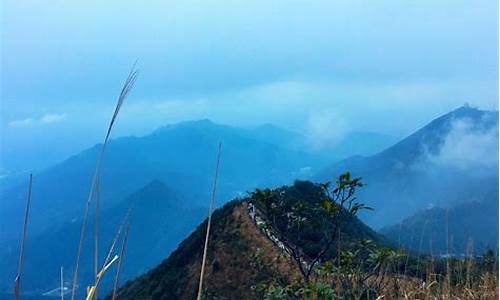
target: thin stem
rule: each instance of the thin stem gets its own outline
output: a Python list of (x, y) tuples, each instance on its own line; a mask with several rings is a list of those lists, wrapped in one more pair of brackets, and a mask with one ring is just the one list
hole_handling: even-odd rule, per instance
[(32, 186), (32, 174), (30, 174), (29, 179), (29, 185), (28, 190), (27, 201), (26, 205), (23, 225), (20, 249), (17, 274), (15, 280), (14, 299), (19, 300), (20, 296), (20, 278), (22, 270), (23, 261), (24, 253), (24, 247), (26, 236), (28, 218), (29, 214), (29, 210), (31, 202)]
[(64, 300), (64, 287), (63, 266), (61, 266), (60, 269), (60, 294), (61, 300)]
[(207, 230), (205, 240), (201, 269), (199, 285), (198, 289), (197, 300), (201, 300), (203, 285), (203, 279), (206, 260), (207, 252), (211, 222), (212, 212), (215, 198), (216, 190), (217, 179), (219, 170), (221, 151), (222, 147), (222, 143), (219, 143), (217, 155), (215, 172), (213, 180), (212, 191), (211, 197), (209, 205), (209, 211), (207, 225)]
[[(98, 268), (99, 260), (98, 262), (99, 250), (99, 204), (100, 206), (99, 199), (100, 195), (99, 190), (99, 176), (97, 179), (95, 193), (95, 198), (96, 202), (95, 205), (95, 213), (94, 234), (94, 282), (98, 281), (97, 280)], [(96, 288), (94, 299), (98, 299), (98, 292)]]
[(138, 72), (135, 68), (135, 63), (122, 89), (119, 97), (112, 117), (97, 159), (96, 166), (85, 208), (84, 213), (83, 219), (81, 227), (79, 244), (77, 252), (76, 262), (74, 271), (72, 289), (71, 300), (75, 299), (81, 253), (83, 247), (83, 243), (90, 205), (97, 182), (99, 174), (101, 163), (106, 146), (109, 139), (112, 128), (118, 114), (122, 105), (124, 100), (132, 88), (134, 84), (138, 74)]
[(128, 223), (125, 231), (119, 258), (118, 263), (115, 279), (114, 284), (112, 296), (112, 300), (115, 300), (117, 295), (117, 291), (119, 282), (120, 275), (122, 267), (122, 263), (125, 251), (126, 242), (127, 242), (128, 233), (130, 228), (131, 227)]

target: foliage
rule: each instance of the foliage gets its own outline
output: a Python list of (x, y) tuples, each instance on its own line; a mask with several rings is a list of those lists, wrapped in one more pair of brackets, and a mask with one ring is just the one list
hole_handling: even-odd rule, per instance
[(496, 254), (490, 251), (482, 257), (470, 257), (463, 259), (447, 257), (443, 258), (435, 258), (431, 256), (417, 256), (356, 235), (352, 235), (349, 244), (342, 241), (345, 237), (341, 232), (349, 217), (354, 217), (362, 209), (372, 210), (356, 200), (355, 191), (364, 185), (359, 178), (352, 178), (347, 172), (339, 177), (332, 189), (328, 183), (318, 185), (320, 189), (316, 191), (316, 202), (292, 192), (288, 189), (264, 190), (257, 190), (251, 194), (252, 203), (265, 215), (266, 223), (260, 225), (273, 233), (285, 246), (290, 258), (298, 267), (303, 280), (284, 285), (271, 284), (266, 288), (262, 288), (262, 298), (267, 299), (367, 299), (418, 299), (422, 298), (443, 299), (459, 298), (486, 299), (495, 293), (497, 263)]
[(296, 264), (299, 269), (305, 283), (307, 283), (318, 263), (329, 257), (334, 256), (335, 245), (338, 246), (336, 256), (340, 253), (341, 228), (349, 218), (353, 219), (360, 210), (370, 210), (372, 209), (357, 201), (355, 194), (356, 190), (364, 186), (360, 178), (353, 178), (348, 172), (339, 176), (332, 189), (329, 182), (318, 185), (301, 184), (307, 187), (312, 198), (297, 197), (296, 193), (285, 188), (273, 190), (269, 189), (262, 190), (258, 189), (251, 193), (251, 201), (259, 210), (263, 211), (266, 218), (266, 224), (284, 245), (285, 249)]
[[(263, 289), (263, 299), (287, 299), (291, 300), (314, 299), (497, 299), (496, 290), (498, 282), (498, 264), (496, 255), (491, 251), (481, 257), (471, 257), (463, 259), (453, 258), (414, 257), (400, 251), (385, 247), (379, 247), (371, 241), (360, 241), (361, 247), (355, 251), (343, 250), (340, 256), (340, 265), (338, 266), (331, 260), (324, 262), (316, 268), (316, 273), (308, 283), (297, 282), (284, 286), (271, 285)], [(405, 275), (401, 266), (418, 262), (426, 270), (418, 275)]]
[[(272, 189), (256, 190), (246, 199), (232, 202), (215, 211), (213, 218), (214, 230), (211, 236), (209, 255), (210, 275), (204, 295), (205, 299), (285, 299), (289, 300), (334, 299), (494, 299), (497, 278), (498, 262), (496, 253), (490, 252), (481, 257), (454, 258), (448, 257), (417, 256), (396, 249), (382, 237), (364, 225), (354, 215), (362, 209), (350, 188), (358, 189), (361, 182), (354, 182), (350, 176), (342, 176), (333, 187), (298, 180), (294, 185)], [(191, 288), (196, 281), (196, 268), (200, 263), (201, 252), (206, 224), (202, 224), (179, 247), (169, 258), (152, 271), (122, 288), (117, 296), (122, 299), (191, 299), (195, 290)], [(302, 272), (312, 266), (311, 261), (327, 247), (327, 243), (333, 235), (335, 240), (315, 264), (306, 280)], [(288, 247), (293, 247), (304, 266), (301, 270)], [(342, 203), (343, 196), (336, 194), (343, 190), (349, 198)], [(259, 220), (254, 218), (252, 224), (251, 203)], [(239, 212), (242, 217), (237, 219), (235, 212)]]

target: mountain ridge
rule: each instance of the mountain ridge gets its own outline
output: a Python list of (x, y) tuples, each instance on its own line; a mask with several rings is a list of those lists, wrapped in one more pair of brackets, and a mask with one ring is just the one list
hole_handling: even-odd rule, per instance
[[(316, 180), (323, 181), (332, 178), (347, 169), (360, 176), (369, 184), (359, 195), (364, 201), (378, 209), (377, 216), (363, 218), (367, 223), (377, 228), (397, 222), (416, 211), (430, 205), (446, 205), (454, 203), (466, 202), (475, 198), (481, 198), (488, 194), (479, 187), (485, 184), (496, 186), (498, 181), (498, 160), (493, 159), (498, 156), (498, 111), (485, 111), (464, 106), (437, 118), (394, 145), (372, 156), (355, 156), (333, 164), (312, 177)], [(478, 150), (469, 144), (476, 141), (484, 143), (488, 152), (473, 153)], [(480, 160), (490, 158), (488, 167), (483, 166)], [(470, 163), (464, 167), (455, 163), (462, 161)], [(467, 155), (471, 155), (469, 162)]]
[[(226, 200), (256, 186), (271, 186), (285, 183), (296, 178), (309, 175), (301, 173), (301, 168), (320, 165), (319, 159), (313, 156), (284, 148), (244, 136), (239, 129), (203, 121), (196, 123), (187, 123), (180, 126), (172, 126), (143, 137), (124, 137), (111, 140), (106, 150), (101, 168), (101, 194), (103, 205), (111, 205), (152, 180), (157, 179), (168, 182), (182, 192), (197, 199), (206, 198), (211, 185), (209, 176), (212, 172), (218, 141), (224, 140), (224, 150), (220, 183), (220, 195)], [(84, 205), (95, 166), (95, 162), (100, 145), (97, 144), (40, 173), (34, 174), (32, 212), (29, 223), (33, 224), (31, 234), (39, 233), (50, 224), (79, 217)], [(8, 239), (17, 237), (21, 226), (22, 214), (26, 188), (23, 183), (2, 192), (3, 200), (0, 207), (0, 244)], [(205, 128), (208, 123), (209, 130)]]
[[(251, 206), (252, 196), (231, 201), (213, 212), (204, 285), (204, 295), (211, 298), (222, 297), (229, 299), (258, 299), (261, 286), (272, 284), (286, 285), (297, 281), (298, 268), (290, 259), (281, 242), (267, 233), (268, 227), (251, 214), (255, 211)], [(181, 243), (174, 252), (156, 267), (135, 279), (127, 282), (118, 290), (118, 298), (127, 299), (193, 299), (196, 295), (207, 223), (207, 218)], [(317, 204), (323, 200), (318, 193), (320, 189), (319, 185), (309, 182), (297, 182), (293, 185), (281, 187), (276, 190), (283, 192), (289, 200), (297, 203), (304, 202)], [(365, 238), (374, 238), (377, 243), (383, 244), (387, 241), (354, 217), (343, 215), (343, 221), (350, 226), (342, 226), (342, 245), (348, 245), (355, 240)], [(305, 247), (304, 252), (315, 251), (309, 247)], [(308, 237), (308, 241), (315, 241), (316, 237)]]
[[(137, 276), (158, 263), (162, 258), (170, 253), (177, 245), (206, 215), (207, 209), (203, 207), (192, 207), (192, 200), (181, 195), (177, 192), (158, 180), (154, 180), (143, 187), (127, 196), (124, 200), (110, 208), (102, 209), (100, 213), (100, 253), (99, 258), (104, 258), (119, 227), (127, 214), (131, 227), (127, 244), (127, 266), (122, 275), (125, 280)], [(64, 265), (65, 275), (65, 282), (71, 282), (70, 278), (72, 274), (81, 223), (81, 217), (46, 231), (26, 241), (25, 266), (25, 274), (23, 278), (23, 291), (41, 294), (59, 285), (59, 267)], [(84, 240), (79, 279), (81, 286), (85, 286), (92, 282), (93, 276), (93, 263), (91, 254), (93, 250), (92, 233), (94, 229), (94, 214), (91, 210), (87, 227), (88, 237)], [(0, 269), (4, 270), (0, 276), (0, 288), (10, 290), (9, 278), (15, 277), (18, 254), (18, 243), (8, 248), (0, 248)], [(112, 285), (111, 275), (102, 282), (101, 291), (109, 291)], [(115, 273), (114, 267), (108, 272)], [(44, 270), (42, 273), (36, 270)]]
[(498, 200), (493, 197), (486, 200), (462, 203), (448, 208), (434, 207), (419, 211), (397, 224), (387, 226), (379, 230), (380, 233), (395, 241), (402, 247), (416, 253), (464, 257), (468, 255), (481, 255), (489, 250), (498, 251)]

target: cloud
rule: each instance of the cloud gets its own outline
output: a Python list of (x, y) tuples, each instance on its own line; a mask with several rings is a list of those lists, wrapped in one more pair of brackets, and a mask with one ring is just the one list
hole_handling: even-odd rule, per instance
[[(455, 83), (448, 82), (442, 83), (437, 82), (399, 83), (390, 82), (382, 84), (359, 84), (334, 80), (326, 80), (316, 81), (303, 78), (295, 78), (289, 80), (277, 81), (229, 91), (208, 93), (201, 96), (194, 95), (170, 98), (159, 95), (137, 99), (133, 97), (127, 100), (120, 117), (121, 121), (117, 125), (116, 134), (127, 134), (144, 135), (160, 126), (181, 121), (207, 118), (219, 123), (242, 127), (251, 127), (266, 123), (270, 123), (299, 132), (308, 137), (307, 142), (314, 148), (318, 149), (334, 145), (349, 131), (372, 131), (385, 133), (396, 136), (403, 136), (409, 134), (425, 124), (430, 120), (469, 100), (465, 96), (461, 98), (447, 93), (451, 85), (455, 91)], [(80, 104), (77, 108), (66, 107), (64, 111), (71, 111), (73, 119), (83, 114), (83, 108)], [(103, 109), (93, 106), (91, 110), (108, 112), (111, 108)], [(437, 105), (429, 103), (437, 98), (441, 99)], [(87, 126), (88, 122), (87, 117), (80, 120)], [(103, 113), (102, 118), (107, 120), (108, 115)], [(469, 94), (465, 91), (460, 90), (464, 96)], [(419, 109), (424, 106), (430, 109)]]
[(437, 166), (456, 168), (463, 170), (491, 168), (498, 167), (499, 150), (498, 146), (499, 140), (498, 133), (498, 125), (486, 129), (478, 128), (471, 119), (455, 119), (451, 124), (451, 129), (444, 140), (437, 155), (428, 155), (428, 160), (432, 163)]
[(146, 134), (161, 126), (187, 120), (201, 119), (207, 117), (207, 111), (211, 108), (206, 99), (199, 98), (186, 101), (175, 99), (159, 99), (132, 101), (124, 106), (120, 116), (120, 122), (117, 123), (116, 133), (141, 135)]
[(308, 140), (308, 144), (311, 148), (316, 150), (335, 146), (345, 135), (348, 130), (347, 122), (338, 114), (333, 111), (325, 111), (321, 112), (310, 113), (307, 124), (306, 135)]
[(35, 124), (35, 120), (32, 118), (25, 118), (27, 119), (14, 120), (8, 123), (9, 127), (15, 127), (13, 128), (20, 127), (29, 127), (34, 125)]
[(65, 113), (61, 114), (53, 113), (50, 113), (46, 114), (40, 118), (40, 123), (46, 124), (55, 123), (62, 121), (66, 118), (67, 115)]
[(67, 115), (66, 113), (48, 113), (38, 118), (26, 118), (24, 119), (14, 120), (8, 123), (8, 126), (14, 128), (20, 128), (33, 127), (39, 125), (44, 125), (56, 123), (63, 121), (66, 119)]

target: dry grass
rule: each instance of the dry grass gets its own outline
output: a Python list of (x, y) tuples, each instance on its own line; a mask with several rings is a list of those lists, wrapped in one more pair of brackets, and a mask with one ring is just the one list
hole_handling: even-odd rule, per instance
[(120, 277), (120, 273), (121, 273), (125, 250), (128, 234), (130, 227), (128, 223), (123, 237), (122, 245), (119, 258), (118, 264), (115, 277), (112, 295), (112, 300), (115, 300), (117, 295), (117, 291)]
[[(325, 282), (335, 288), (336, 294), (347, 299), (377, 299), (394, 300), (398, 299), (413, 300), (421, 299), (430, 300), (483, 300), (498, 299), (498, 270), (488, 271), (482, 270), (471, 265), (470, 259), (460, 260), (448, 259), (442, 263), (446, 265), (446, 272), (439, 274), (434, 272), (434, 266), (432, 260), (426, 267), (426, 275), (424, 279), (410, 276), (406, 276), (401, 273), (386, 271), (391, 268), (390, 266), (376, 273), (368, 274), (365, 281), (360, 281), (353, 276), (343, 273), (333, 274), (329, 279), (319, 275), (314, 277), (315, 283)], [(467, 270), (465, 274), (459, 274), (457, 279), (457, 269)], [(340, 288), (336, 283), (339, 277), (343, 283)], [(308, 298), (296, 298), (299, 299), (310, 299)], [(344, 289), (347, 285), (348, 290)]]
[(197, 300), (201, 300), (203, 292), (203, 282), (205, 266), (209, 240), (211, 223), (212, 216), (212, 212), (214, 204), (216, 192), (217, 182), (219, 170), (221, 153), (222, 147), (222, 143), (219, 143), (216, 162), (215, 171), (213, 179), (213, 182), (211, 196), (209, 204), (209, 210), (205, 240), (201, 267), (199, 283), (197, 296)]
[[(259, 291), (260, 285), (268, 285), (289, 283), (289, 280), (299, 280), (299, 272), (295, 265), (290, 265), (288, 259), (283, 252), (279, 249), (257, 228), (248, 215), (245, 205), (238, 205), (233, 211), (230, 219), (215, 231), (209, 249), (209, 254), (207, 262), (204, 295), (205, 299), (211, 299), (221, 295), (228, 299), (259, 299)], [(200, 266), (194, 265), (193, 272), (199, 272)], [(187, 288), (193, 287), (196, 281), (190, 283)], [(185, 299), (190, 299), (189, 295), (184, 294)]]
[(116, 254), (108, 263), (104, 265), (104, 266), (97, 275), (97, 279), (94, 285), (89, 287), (88, 286), (86, 300), (90, 300), (94, 298), (95, 296), (95, 292), (96, 292), (100, 282), (102, 278), (105, 273), (111, 266), (116, 260), (117, 262), (118, 257)]
[[(484, 273), (480, 282), (475, 287), (466, 287), (462, 285), (453, 285), (449, 286), (446, 280), (441, 282), (437, 281), (423, 281), (412, 279), (391, 278), (380, 295), (384, 299), (403, 299), (412, 300), (416, 299), (437, 300), (481, 300), (498, 299), (498, 278), (494, 275), (490, 273)], [(395, 282), (399, 285), (398, 290), (394, 288)]]
[[(71, 300), (75, 300), (80, 260), (88, 217), (90, 205), (97, 187), (98, 183), (101, 164), (106, 146), (109, 140), (112, 129), (122, 105), (125, 99), (133, 87), (138, 75), (138, 72), (135, 68), (135, 63), (127, 78), (122, 88), (114, 111), (99, 153), (97, 159), (95, 170), (84, 211), (83, 219), (80, 234), (80, 238), (77, 253), (72, 287)], [(107, 258), (104, 264), (108, 263), (109, 258)]]
[(24, 247), (26, 236), (27, 227), (29, 214), (29, 210), (31, 202), (32, 186), (32, 173), (29, 177), (29, 182), (27, 198), (23, 224), (21, 240), (19, 257), (17, 274), (15, 279), (14, 298), (15, 300), (19, 300), (20, 296), (20, 282), (22, 270), (24, 254)]

